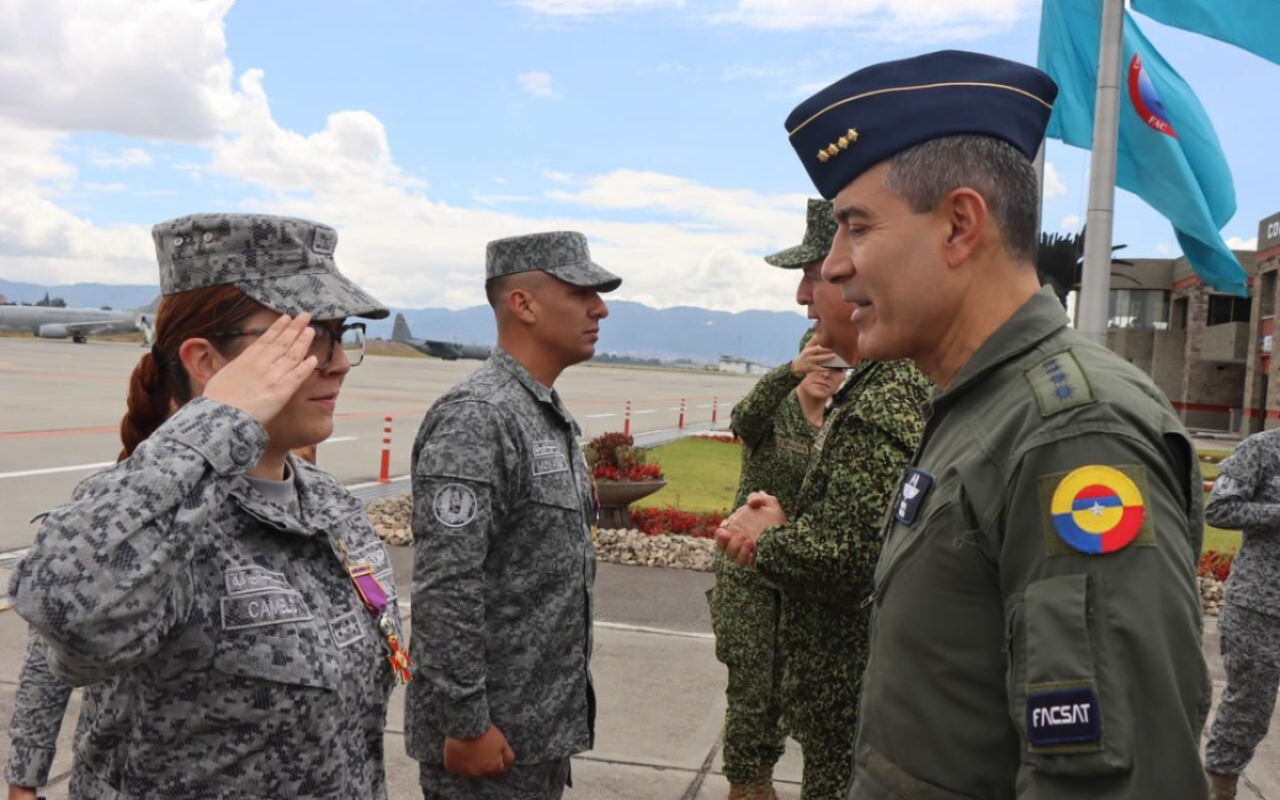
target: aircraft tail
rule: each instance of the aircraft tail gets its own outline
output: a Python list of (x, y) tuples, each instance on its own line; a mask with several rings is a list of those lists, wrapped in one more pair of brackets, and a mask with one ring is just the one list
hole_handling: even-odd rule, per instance
[(409, 342), (412, 338), (412, 334), (409, 326), (402, 313), (397, 313), (395, 320), (391, 340), (397, 342)]

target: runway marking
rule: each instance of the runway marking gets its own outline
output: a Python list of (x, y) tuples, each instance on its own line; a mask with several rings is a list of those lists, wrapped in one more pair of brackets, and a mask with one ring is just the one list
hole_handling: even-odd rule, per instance
[(632, 413), (636, 415), (643, 414), (649, 414), (656, 413), (658, 410), (637, 410)]
[(12, 439), (56, 437), (67, 436), (115, 433), (119, 433), (119, 424), (109, 426), (101, 426), (74, 428), (25, 431), (19, 431), (0, 433), (0, 441)]
[(351, 436), (345, 437), (333, 437), (320, 443), (321, 446), (326, 445), (358, 440), (359, 437)]
[(700, 409), (713, 408), (712, 404), (701, 404), (696, 407)]
[(618, 416), (614, 413), (605, 413), (603, 414), (585, 415), (584, 418), (589, 419), (606, 418)]
[(118, 462), (112, 461), (97, 463), (23, 471), (0, 473), (0, 479), (16, 478), (69, 472), (80, 471), (86, 471), (113, 466)]
[[(351, 491), (382, 485), (379, 481), (374, 480), (358, 484), (348, 485), (346, 488)], [(392, 483), (407, 481), (412, 477), (410, 473), (402, 476), (392, 478), (387, 482)]]

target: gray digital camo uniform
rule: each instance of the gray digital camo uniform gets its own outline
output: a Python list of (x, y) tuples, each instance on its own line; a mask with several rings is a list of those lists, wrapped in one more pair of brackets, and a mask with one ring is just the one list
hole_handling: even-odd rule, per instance
[(596, 515), (589, 469), (576, 439), (580, 430), (554, 391), (537, 383), (517, 361), (499, 347), (478, 371), (442, 396), (426, 414), (413, 449), (413, 526), (415, 545), (411, 650), (415, 674), (406, 701), (407, 752), (422, 764), (423, 781), (443, 781), (431, 798), (466, 792), (463, 782), (446, 778), (441, 767), (445, 737), (469, 739), (483, 735), (492, 723), (505, 735), (517, 758), (513, 769), (565, 759), (593, 747), (595, 702), (590, 674), (592, 590), (597, 565), (590, 530)]
[(46, 645), (34, 630), (30, 630), (23, 664), (19, 679), (10, 726), (10, 745), (4, 779), (9, 784), (30, 788), (46, 786), (55, 753), (57, 740), (65, 712), (73, 690), (70, 686), (53, 675), (48, 666)]
[(1220, 473), (1205, 509), (1205, 520), (1216, 527), (1243, 530), (1242, 545), (1233, 562), (1219, 624), (1227, 685), (1214, 720), (1204, 762), (1210, 772), (1238, 775), (1248, 765), (1257, 746), (1266, 735), (1280, 686), (1280, 430), (1271, 430), (1248, 437), (1219, 465)]
[(251, 798), (386, 798), (382, 735), (393, 679), (374, 620), (361, 604), (336, 551), (343, 542), (353, 559), (369, 561), (394, 596), (389, 561), (358, 500), (329, 475), (291, 457), (297, 503), (292, 509), (264, 499), (243, 475), (261, 458), (268, 435), (250, 415), (229, 406), (198, 397), (179, 410), (125, 461), (80, 483), (71, 502), (51, 512), (42, 525), (33, 551), (19, 564), (9, 590), (15, 608), (49, 642), (49, 662), (54, 674), (74, 685), (96, 684), (85, 693), (96, 709), (78, 741), (71, 791), (76, 798), (197, 798), (201, 800), (247, 800)]

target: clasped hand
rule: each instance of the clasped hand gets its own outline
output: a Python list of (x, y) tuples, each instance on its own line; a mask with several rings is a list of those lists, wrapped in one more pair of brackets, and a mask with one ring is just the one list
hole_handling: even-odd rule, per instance
[(738, 509), (723, 522), (716, 532), (715, 537), (716, 544), (728, 558), (745, 567), (749, 567), (754, 563), (756, 543), (767, 528), (787, 523), (786, 517), (776, 497), (763, 492), (754, 492), (749, 496), (747, 504)]

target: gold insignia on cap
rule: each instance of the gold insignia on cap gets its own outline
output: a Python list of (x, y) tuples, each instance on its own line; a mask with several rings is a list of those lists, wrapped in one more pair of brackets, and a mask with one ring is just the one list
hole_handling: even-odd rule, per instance
[(858, 141), (860, 135), (855, 128), (849, 128), (845, 135), (840, 136), (836, 141), (824, 148), (820, 149), (817, 156), (820, 162), (825, 163), (837, 156), (843, 151), (847, 149)]

